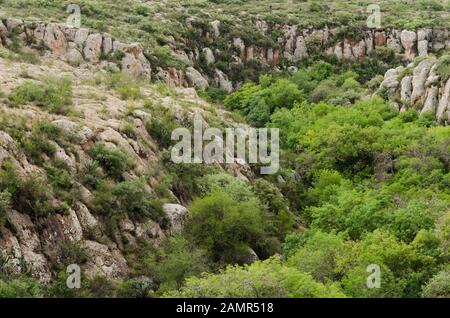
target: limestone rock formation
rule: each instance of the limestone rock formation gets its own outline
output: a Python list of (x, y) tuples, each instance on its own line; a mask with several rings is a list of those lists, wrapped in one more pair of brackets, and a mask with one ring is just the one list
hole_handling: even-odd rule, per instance
[[(111, 35), (104, 33), (96, 33), (84, 28), (75, 29), (59, 23), (30, 23), (16, 19), (5, 19), (5, 26), (1, 21), (0, 28), (0, 35), (13, 29), (18, 30), (20, 36), (25, 37), (27, 43), (32, 43), (41, 44), (48, 48), (55, 56), (67, 61), (73, 65), (79, 65), (85, 62), (92, 64), (98, 64), (104, 58), (116, 51), (121, 51), (124, 56), (119, 66), (122, 71), (133, 76), (140, 76), (149, 78), (151, 73), (151, 65), (147, 58), (144, 56), (142, 46), (138, 44), (125, 45), (115, 40)], [(6, 44), (0, 40), (1, 45)], [(4, 41), (8, 42), (7, 37)]]
[(407, 75), (400, 79), (399, 78), (402, 69), (394, 69), (388, 70), (378, 92), (379, 93), (386, 90), (390, 93), (389, 96), (395, 96), (396, 92), (400, 94), (400, 101), (402, 104), (400, 109), (404, 110), (412, 107), (420, 112), (421, 115), (428, 112), (435, 114), (436, 118), (439, 123), (446, 124), (450, 124), (450, 78), (442, 78), (437, 70), (437, 66), (440, 60), (429, 57), (417, 64), (412, 63), (404, 70), (404, 74), (413, 74)]
[(406, 59), (411, 60), (415, 57), (416, 52), (415, 48), (417, 41), (417, 35), (416, 33), (411, 31), (403, 30), (401, 33), (401, 42), (403, 47), (405, 51), (405, 55)]
[(199, 71), (192, 67), (188, 67), (186, 71), (186, 75), (188, 80), (192, 83), (192, 86), (198, 86), (205, 90), (209, 87), (209, 84), (207, 79), (205, 79)]
[(169, 220), (171, 227), (171, 228), (172, 234), (181, 230), (185, 221), (189, 214), (188, 210), (184, 207), (178, 204), (164, 204), (163, 206), (163, 210)]
[[(219, 62), (220, 53), (219, 48), (214, 47), (216, 39), (223, 38), (229, 40), (228, 47), (233, 48), (230, 67), (252, 61), (275, 68), (280, 65), (281, 57), (285, 57), (289, 62), (296, 63), (306, 58), (315, 50), (321, 50), (340, 59), (357, 60), (362, 61), (375, 49), (388, 48), (401, 55), (407, 60), (412, 60), (417, 56), (424, 56), (450, 47), (449, 30), (440, 28), (421, 28), (416, 31), (395, 29), (363, 30), (359, 39), (345, 38), (336, 38), (336, 30), (326, 27), (313, 29), (282, 23), (273, 24), (262, 20), (255, 21), (255, 28), (264, 36), (268, 37), (276, 31), (281, 35), (276, 39), (271, 39), (276, 43), (267, 47), (261, 47), (256, 43), (246, 43), (240, 37), (231, 37), (222, 30), (220, 20), (214, 20), (209, 23), (209, 27), (204, 36), (209, 46), (190, 48), (184, 43), (179, 47), (175, 48), (171, 40), (167, 46), (171, 51), (171, 55), (185, 65), (192, 65), (185, 69), (177, 69), (171, 66), (166, 68), (157, 67), (155, 71), (157, 78), (169, 84), (180, 87), (188, 87), (199, 86), (206, 90), (210, 85), (223, 88), (228, 91), (230, 87), (238, 87), (240, 83), (229, 83), (230, 74), (222, 67), (222, 74), (216, 72), (209, 78), (201, 74), (211, 74), (205, 70), (193, 67), (203, 52), (208, 68)], [(28, 42), (42, 43), (51, 50), (53, 54), (74, 65), (80, 65), (86, 62), (110, 69), (118, 69), (133, 76), (141, 76), (149, 79), (153, 69), (140, 44), (129, 45), (122, 43), (109, 34), (94, 32), (85, 28), (74, 29), (63, 24), (51, 23), (26, 22), (19, 19), (5, 19), (0, 22), (0, 34), (6, 34), (13, 29)], [(101, 61), (118, 52), (117, 56), (123, 56), (116, 66), (113, 62)], [(12, 40), (3, 36), (0, 46), (10, 45)], [(192, 20), (187, 18), (186, 25), (190, 28), (194, 28)]]

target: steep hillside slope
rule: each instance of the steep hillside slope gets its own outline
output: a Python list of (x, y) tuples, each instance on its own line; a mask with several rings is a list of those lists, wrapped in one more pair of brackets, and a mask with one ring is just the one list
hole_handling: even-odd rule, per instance
[[(0, 85), (3, 96), (10, 97), (1, 101), (0, 146), (1, 186), (10, 191), (12, 208), (1, 212), (2, 225), (0, 243), (1, 250), (9, 260), (7, 266), (14, 273), (28, 271), (42, 282), (48, 283), (52, 279), (54, 267), (61, 263), (76, 243), (87, 252), (86, 275), (91, 278), (101, 274), (109, 278), (124, 278), (128, 271), (127, 264), (122, 254), (126, 246), (136, 246), (136, 240), (143, 239), (149, 244), (156, 244), (181, 223), (186, 212), (179, 199), (162, 184), (168, 173), (161, 158), (162, 136), (152, 130), (152, 121), (159, 122), (163, 117), (167, 127), (190, 123), (196, 114), (223, 126), (236, 125), (228, 113), (212, 107), (199, 98), (194, 89), (179, 89), (149, 84), (121, 74), (110, 75), (86, 64), (83, 68), (74, 67), (54, 59), (50, 54), (37, 64), (17, 62), (14, 53), (3, 49), (1, 54), (9, 54), (8, 59), (0, 58)], [(103, 191), (113, 191), (120, 188), (125, 191), (121, 200), (137, 200), (135, 207), (114, 205), (108, 213), (104, 205), (97, 206), (95, 201), (101, 193), (98, 184), (108, 176), (112, 179), (103, 185)], [(236, 165), (234, 173), (244, 177)], [(242, 173), (249, 175), (248, 166)], [(39, 95), (41, 89), (45, 91), (43, 96)]]
[[(450, 297), (450, 63), (449, 4), (445, 1), (375, 1), (381, 6), (383, 22), (379, 28), (368, 29), (366, 7), (374, 1), (260, 1), (253, 0), (135, 1), (0, 0), (0, 297), (438, 297)], [(176, 163), (171, 160), (173, 130), (195, 131), (195, 118), (223, 133), (228, 128), (276, 128), (279, 133), (279, 169), (272, 175), (260, 175), (260, 163)], [(66, 24), (67, 6), (74, 2), (81, 6), (81, 27)], [(82, 277), (79, 288), (68, 287), (69, 268), (80, 265)], [(379, 288), (366, 283), (372, 269), (380, 271)]]
[[(373, 2), (333, 1), (325, 2), (281, 1), (273, 3), (254, 1), (150, 1), (128, 1), (119, 3), (112, 1), (79, 1), (82, 25), (106, 32), (102, 36), (108, 41), (113, 36), (121, 42), (139, 42), (142, 46), (142, 51), (150, 63), (154, 77), (177, 86), (199, 86), (206, 90), (210, 85), (229, 91), (240, 86), (247, 79), (256, 80), (261, 72), (286, 70), (317, 58), (364, 62), (367, 68), (377, 60), (383, 60), (392, 67), (392, 57), (387, 51), (410, 60), (415, 56), (439, 51), (449, 47), (450, 41), (448, 30), (448, 3), (404, 1), (397, 3), (378, 1), (382, 16), (382, 24), (376, 29), (367, 28), (366, 21), (369, 15), (366, 9)], [(19, 1), (4, 1), (0, 15), (4, 18), (23, 17), (28, 21), (39, 19), (50, 22), (57, 21), (63, 22), (71, 15), (65, 11), (70, 2), (65, 1), (47, 2), (39, 5), (31, 0), (24, 11)], [(68, 59), (77, 62), (86, 54), (83, 43), (85, 39), (81, 35), (76, 41), (79, 48), (60, 47), (59, 54), (68, 54)], [(388, 70), (385, 65), (380, 64), (370, 69), (379, 73)], [(111, 44), (106, 43), (102, 58), (107, 58)], [(95, 46), (99, 36), (90, 39), (89, 43)], [(65, 35), (67, 43), (73, 41), (73, 35)], [(36, 37), (32, 31), (29, 36)], [(88, 52), (86, 58), (91, 59)]]

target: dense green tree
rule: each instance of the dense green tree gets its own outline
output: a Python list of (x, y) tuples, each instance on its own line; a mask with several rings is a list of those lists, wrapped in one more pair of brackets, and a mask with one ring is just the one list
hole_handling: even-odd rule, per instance
[(194, 200), (190, 208), (192, 216), (188, 226), (188, 231), (196, 243), (207, 251), (214, 261), (237, 262), (243, 262), (249, 256), (249, 250), (263, 235), (263, 223), (261, 212), (258, 206), (250, 201), (244, 202), (240, 202), (234, 199), (227, 194), (222, 192), (216, 192), (203, 198)]
[(263, 262), (259, 261), (245, 267), (233, 266), (229, 266), (219, 274), (205, 274), (199, 278), (193, 277), (186, 280), (186, 284), (179, 291), (166, 294), (166, 297), (192, 297), (196, 298), (209, 297), (257, 298), (288, 297), (303, 297), (307, 298), (316, 297), (346, 297), (337, 286), (328, 284), (326, 285), (316, 282), (310, 275), (302, 272), (295, 268), (284, 265), (276, 255), (274, 257)]

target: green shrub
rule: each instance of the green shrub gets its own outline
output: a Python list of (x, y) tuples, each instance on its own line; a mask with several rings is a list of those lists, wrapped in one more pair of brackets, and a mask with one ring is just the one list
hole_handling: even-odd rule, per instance
[(161, 147), (166, 148), (170, 146), (172, 142), (171, 137), (173, 130), (177, 128), (177, 125), (170, 113), (165, 113), (158, 117), (153, 117), (147, 121), (145, 125), (146, 129), (150, 136), (156, 140)]
[(63, 206), (56, 205), (54, 199), (54, 194), (51, 188), (48, 187), (48, 180), (42, 175), (35, 173), (26, 174), (21, 181), (18, 190), (13, 198), (13, 202), (14, 208), (23, 213), (30, 214), (37, 217), (42, 216), (47, 216), (54, 212), (64, 212), (65, 207)]
[(248, 257), (249, 248), (257, 242), (263, 235), (263, 226), (261, 213), (256, 205), (250, 202), (239, 202), (231, 198), (228, 194), (221, 192), (217, 192), (203, 198), (194, 200), (190, 208), (192, 216), (188, 226), (188, 231), (196, 243), (207, 251), (214, 261), (237, 262), (245, 262), (245, 258)]
[(427, 298), (450, 298), (450, 270), (447, 269), (440, 272), (433, 277), (424, 287), (422, 293), (422, 297)]
[(188, 278), (184, 286), (178, 291), (167, 293), (165, 297), (187, 297), (200, 298), (204, 297), (235, 298), (281, 298), (290, 297), (294, 298), (329, 297), (346, 297), (335, 285), (324, 285), (315, 281), (309, 274), (302, 272), (295, 268), (286, 266), (275, 256), (263, 262), (259, 261), (247, 266), (242, 267), (238, 266), (229, 266), (223, 271), (218, 274), (214, 274), (204, 273), (201, 278), (194, 277)]
[(153, 277), (159, 286), (159, 293), (172, 289), (180, 288), (186, 277), (201, 275), (202, 272), (209, 270), (206, 253), (192, 245), (187, 239), (181, 236), (176, 236), (170, 238), (161, 245), (157, 249), (149, 251), (145, 256), (143, 263), (143, 271), (146, 276)]
[(145, 185), (143, 180), (132, 181), (122, 182), (116, 185), (112, 192), (116, 199), (118, 204), (117, 209), (124, 212), (133, 219), (140, 220), (150, 218), (161, 224), (164, 224), (164, 216), (161, 203), (155, 200), (150, 200), (150, 196), (148, 192), (145, 191)]
[(52, 113), (60, 114), (64, 115), (70, 113), (72, 102), (72, 85), (70, 80), (66, 79), (47, 79), (43, 84), (39, 84), (28, 81), (17, 87), (12, 91), (8, 98), (11, 106), (16, 107), (24, 105), (27, 103), (33, 103), (40, 107), (42, 107)]
[(311, 274), (315, 280), (323, 282), (337, 280), (340, 278), (339, 273), (336, 272), (336, 264), (347, 252), (348, 248), (342, 238), (331, 234), (323, 233), (319, 231), (309, 235), (308, 239), (302, 244), (298, 244), (294, 252), (290, 252), (287, 264), (300, 270)]
[(94, 196), (91, 205), (94, 211), (99, 214), (122, 217), (126, 215), (134, 220), (141, 221), (149, 218), (166, 227), (166, 220), (162, 208), (162, 204), (158, 200), (152, 199), (150, 195), (145, 189), (144, 181), (139, 180), (127, 181), (116, 184), (106, 181), (100, 182), (94, 192)]
[(124, 121), (121, 124), (120, 128), (120, 132), (127, 136), (128, 137), (134, 139), (136, 138), (136, 133), (134, 129), (134, 126), (132, 122)]
[(437, 64), (436, 72), (440, 77), (442, 82), (443, 81), (448, 81), (446, 80), (450, 79), (450, 55), (445, 55), (447, 56), (444, 56), (439, 60)]
[(6, 220), (6, 212), (11, 206), (11, 194), (7, 191), (4, 191), (0, 192), (0, 226), (4, 225), (4, 224)]
[(61, 252), (61, 261), (59, 265), (65, 270), (65, 266), (68, 266), (72, 264), (76, 264), (80, 266), (85, 264), (88, 259), (88, 255), (85, 248), (79, 243), (70, 241), (62, 241), (59, 245)]
[(96, 143), (96, 144), (87, 150), (87, 153), (97, 162), (101, 165), (106, 175), (114, 179), (119, 181), (123, 179), (123, 174), (132, 168), (134, 164), (132, 159), (122, 151), (116, 148), (110, 147), (100, 143)]
[(63, 136), (62, 130), (57, 126), (51, 123), (45, 121), (41, 121), (34, 124), (32, 131), (23, 135), (20, 139), (20, 144), (24, 152), (31, 162), (37, 164), (41, 164), (45, 161), (43, 156), (53, 157), (57, 149), (55, 142), (61, 144), (65, 144), (65, 136)]
[(0, 298), (39, 298), (44, 296), (44, 288), (36, 281), (30, 278), (24, 277), (20, 277), (10, 280), (3, 281), (5, 280), (0, 279)]
[(146, 298), (150, 297), (154, 287), (152, 282), (148, 280), (133, 279), (129, 279), (120, 284), (117, 291), (119, 297), (128, 298)]
[(99, 165), (97, 161), (90, 159), (83, 161), (83, 171), (81, 177), (82, 182), (90, 188), (95, 189), (104, 177), (105, 175)]
[(70, 205), (71, 205), (76, 198), (79, 194), (78, 188), (73, 177), (69, 168), (65, 166), (65, 162), (57, 162), (52, 165), (48, 164), (44, 167), (49, 181), (55, 193), (61, 201), (63, 201)]
[(206, 92), (206, 95), (211, 102), (216, 103), (220, 103), (224, 101), (228, 94), (228, 92), (224, 90), (223, 89), (210, 87)]
[(107, 76), (106, 83), (107, 87), (116, 91), (120, 95), (122, 99), (134, 99), (134, 100), (142, 98), (142, 94), (139, 82), (134, 78), (128, 75), (121, 73), (112, 73)]

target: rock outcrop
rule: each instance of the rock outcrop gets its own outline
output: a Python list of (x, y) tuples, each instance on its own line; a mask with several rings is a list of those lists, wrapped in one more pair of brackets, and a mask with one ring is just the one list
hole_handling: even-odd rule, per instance
[(188, 210), (184, 207), (178, 204), (164, 204), (163, 206), (163, 210), (169, 220), (172, 233), (174, 233), (179, 232), (182, 228), (189, 214)]
[[(426, 56), (428, 53), (450, 48), (449, 30), (437, 28), (421, 28), (416, 31), (391, 29), (363, 30), (358, 38), (342, 37), (338, 28), (324, 27), (320, 29), (310, 27), (302, 28), (298, 26), (279, 23), (268, 23), (260, 20), (255, 22), (255, 30), (274, 44), (260, 47), (257, 43), (247, 43), (242, 39), (223, 32), (221, 21), (216, 20), (209, 23), (209, 30), (202, 30), (204, 39), (207, 46), (202, 47), (185, 45), (188, 41), (182, 41), (181, 47), (167, 45), (172, 51), (172, 55), (183, 64), (192, 66), (185, 69), (165, 68), (157, 67), (155, 73), (158, 79), (179, 87), (191, 87), (198, 86), (206, 89), (211, 85), (222, 88), (228, 91), (230, 87), (239, 87), (238, 83), (228, 83), (232, 68), (253, 60), (269, 67), (279, 67), (284, 57), (285, 62), (294, 64), (310, 56), (311, 52), (321, 51), (340, 59), (362, 61), (376, 49), (389, 48), (409, 62), (417, 56)], [(115, 39), (110, 34), (94, 32), (84, 28), (74, 29), (63, 24), (26, 22), (18, 19), (7, 19), (0, 22), (0, 36), (5, 40), (0, 45), (8, 45), (7, 34), (14, 30), (29, 43), (43, 44), (51, 50), (54, 55), (75, 65), (79, 65), (85, 62), (97, 64), (106, 59), (112, 61), (101, 65), (112, 69), (117, 68), (133, 76), (149, 77), (152, 69), (149, 61), (143, 53), (143, 47), (138, 44), (126, 45)], [(214, 46), (217, 38), (222, 38), (231, 50), (231, 59), (227, 61), (230, 72), (222, 68), (221, 74), (213, 70), (221, 60), (220, 48)], [(208, 72), (192, 65), (198, 65), (202, 56), (208, 68), (212, 68), (213, 72)], [(192, 19), (186, 19), (187, 28), (193, 28)], [(278, 38), (272, 39), (273, 34), (279, 34)], [(296, 65), (281, 65), (287, 67)]]
[[(419, 111), (421, 115), (428, 112), (435, 114), (436, 118), (439, 123), (446, 124), (450, 124), (450, 78), (443, 78), (444, 74), (438, 74), (438, 67), (439, 63), (448, 63), (448, 57), (443, 56), (439, 60), (433, 57), (426, 58), (418, 64), (411, 63), (405, 70), (402, 66), (396, 69), (388, 70), (377, 94), (385, 94), (397, 103), (396, 94), (400, 95), (400, 101), (399, 109), (403, 111), (409, 108), (413, 108)], [(403, 74), (403, 78), (398, 78)]]
[[(103, 33), (99, 33), (83, 28), (78, 29), (69, 27), (65, 24), (51, 23), (40, 23), (23, 21), (18, 19), (7, 19), (0, 24), (0, 42), (4, 41), (3, 45), (8, 45), (8, 36), (13, 31), (27, 43), (39, 46), (44, 46), (48, 48), (54, 56), (75, 65), (79, 65), (85, 62), (92, 64), (98, 64), (103, 60), (109, 60), (113, 64), (118, 63), (117, 68), (133, 76), (140, 77), (150, 78), (151, 74), (151, 66), (149, 60), (144, 56), (142, 46), (138, 44), (125, 45), (114, 39), (111, 35)], [(117, 63), (114, 59), (114, 55), (122, 56), (121, 60)], [(108, 62), (105, 65), (111, 66)]]

